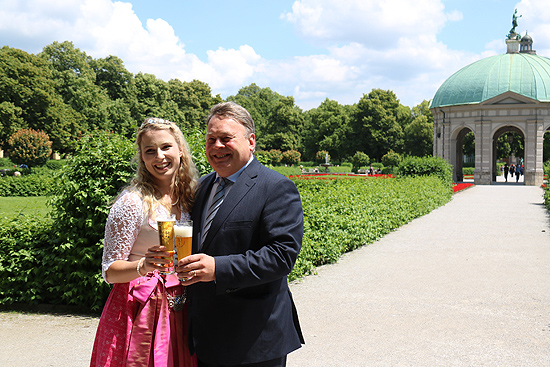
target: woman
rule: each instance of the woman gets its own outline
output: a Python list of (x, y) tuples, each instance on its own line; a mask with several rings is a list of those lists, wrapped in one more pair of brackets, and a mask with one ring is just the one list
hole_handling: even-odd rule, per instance
[(164, 247), (159, 246), (157, 219), (173, 216), (179, 221), (188, 220), (193, 201), (197, 175), (188, 146), (180, 129), (172, 122), (156, 118), (147, 118), (138, 131), (136, 140), (137, 152), (135, 158), (138, 167), (136, 176), (117, 198), (110, 211), (106, 224), (102, 268), (102, 274), (106, 282), (114, 284), (101, 316), (92, 353), (91, 366), (154, 366), (195, 367), (197, 361), (189, 355), (187, 337), (187, 320), (184, 288), (175, 274), (162, 275), (159, 271), (170, 264), (162, 256), (171, 256)]

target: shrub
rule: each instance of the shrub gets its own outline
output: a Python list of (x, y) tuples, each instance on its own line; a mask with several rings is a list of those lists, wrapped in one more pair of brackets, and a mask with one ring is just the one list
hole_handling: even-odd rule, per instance
[(46, 196), (51, 193), (55, 185), (53, 177), (50, 175), (38, 175), (27, 175), (19, 177), (10, 176), (0, 179), (0, 197), (17, 196), (21, 196), (25, 197), (30, 196)]
[(271, 164), (276, 165), (282, 162), (283, 158), (283, 153), (278, 149), (272, 149), (269, 151), (269, 155), (271, 162)]
[(52, 170), (58, 170), (62, 168), (66, 163), (66, 161), (56, 160), (48, 160), (46, 163), (46, 167)]
[(43, 260), (48, 266), (47, 278), (49, 291), (58, 294), (62, 302), (69, 305), (86, 306), (93, 310), (98, 310), (104, 303), (110, 288), (102, 281), (100, 273), (105, 222), (108, 214), (110, 204), (120, 190), (134, 174), (134, 170), (129, 163), (135, 152), (134, 144), (121, 136), (107, 133), (97, 133), (83, 137), (80, 141), (74, 156), (70, 163), (61, 170), (57, 178), (57, 186), (52, 202), (53, 209), (52, 216), (55, 222), (55, 240), (51, 245), (51, 249)]
[(205, 146), (205, 131), (197, 128), (193, 129), (186, 129), (184, 134), (190, 148), (192, 157), (200, 176), (204, 175), (213, 171), (206, 157)]
[(463, 167), (463, 175), (473, 175), (474, 173), (475, 167)]
[(29, 166), (37, 166), (45, 164), (49, 157), (52, 151), (51, 149), (52, 143), (46, 133), (30, 129), (21, 129), (11, 136), (8, 141), (10, 158), (13, 163), (20, 164), (26, 164)]
[(54, 238), (53, 233), (53, 222), (47, 219), (30, 216), (17, 216), (10, 218), (0, 218), (0, 305), (8, 305), (16, 303), (30, 304), (45, 303), (61, 303), (61, 294), (49, 291), (52, 282), (47, 279), (50, 271), (55, 267), (56, 263), (46, 263), (45, 258), (53, 259), (48, 255), (51, 250), (51, 244)]
[(294, 268), (289, 277), (290, 281), (314, 272), (315, 267), (337, 261), (342, 254), (377, 240), (386, 234), (416, 218), (426, 214), (449, 201), (453, 193), (452, 188), (443, 183), (439, 178), (432, 176), (379, 179), (353, 176), (352, 178), (336, 178), (324, 180), (320, 179), (292, 178), (299, 190), (304, 210), (304, 235), (302, 248)]
[(452, 167), (448, 162), (441, 158), (437, 157), (419, 157), (409, 156), (404, 158), (398, 167), (396, 173), (401, 176), (411, 176), (415, 177), (418, 176), (433, 175), (438, 177), (446, 184), (450, 186), (452, 185)]
[(288, 164), (291, 165), (300, 163), (301, 155), (301, 153), (295, 150), (289, 150), (282, 153), (282, 163)]
[(365, 166), (369, 164), (370, 160), (369, 156), (363, 152), (357, 151), (352, 158), (353, 169), (355, 173), (361, 167)]
[(398, 153), (397, 153), (392, 150), (391, 150), (383, 156), (381, 160), (384, 166), (390, 166), (394, 167), (398, 166), (401, 161), (402, 161), (402, 156)]

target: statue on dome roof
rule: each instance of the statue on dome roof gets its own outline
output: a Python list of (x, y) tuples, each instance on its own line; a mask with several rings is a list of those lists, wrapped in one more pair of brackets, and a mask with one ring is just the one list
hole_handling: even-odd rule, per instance
[(513, 38), (519, 39), (520, 37), (521, 36), (517, 34), (515, 30), (518, 25), (517, 20), (518, 18), (522, 16), (522, 15), (517, 16), (517, 7), (512, 17), (512, 26), (513, 26), (508, 36), (508, 39), (515, 39)]

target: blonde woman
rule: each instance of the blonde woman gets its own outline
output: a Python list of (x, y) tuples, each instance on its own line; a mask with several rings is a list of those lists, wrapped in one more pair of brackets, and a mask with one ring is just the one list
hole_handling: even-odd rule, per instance
[(157, 118), (147, 118), (138, 130), (136, 141), (137, 152), (135, 158), (138, 166), (136, 176), (117, 198), (110, 210), (105, 229), (105, 239), (102, 264), (102, 274), (106, 282), (114, 285), (104, 308), (97, 331), (90, 366), (159, 366), (196, 367), (196, 359), (191, 357), (188, 349), (186, 292), (175, 274), (163, 275), (159, 272), (168, 262), (161, 257), (170, 255), (160, 246), (156, 219), (174, 215), (178, 221), (188, 220), (193, 203), (197, 174), (188, 146), (180, 129), (172, 122)]

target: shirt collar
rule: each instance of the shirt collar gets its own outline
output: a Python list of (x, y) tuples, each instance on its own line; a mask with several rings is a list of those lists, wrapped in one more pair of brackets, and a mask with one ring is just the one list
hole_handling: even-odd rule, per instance
[[(254, 158), (254, 154), (253, 156), (252, 154), (248, 162), (240, 169), (235, 173), (225, 178), (228, 180), (232, 182), (230, 183), (235, 183), (245, 168), (251, 163)], [(215, 182), (219, 182), (220, 177), (217, 172)]]

